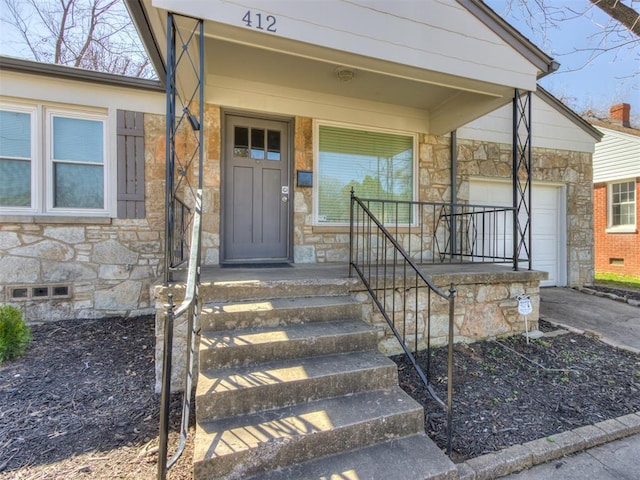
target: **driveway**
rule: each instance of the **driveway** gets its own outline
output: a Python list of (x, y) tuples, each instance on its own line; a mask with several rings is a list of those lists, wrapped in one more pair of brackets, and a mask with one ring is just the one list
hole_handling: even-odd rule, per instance
[(572, 329), (595, 334), (608, 344), (635, 352), (640, 354), (640, 308), (607, 298), (590, 295), (567, 288), (541, 288), (540, 318), (553, 323)]

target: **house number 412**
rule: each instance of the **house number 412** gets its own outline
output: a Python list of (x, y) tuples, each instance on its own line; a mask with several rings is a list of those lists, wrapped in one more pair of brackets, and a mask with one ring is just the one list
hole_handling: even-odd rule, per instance
[(255, 28), (259, 30), (266, 30), (267, 32), (276, 33), (276, 17), (272, 15), (265, 15), (262, 13), (258, 13), (248, 10), (242, 19), (245, 25), (250, 28)]

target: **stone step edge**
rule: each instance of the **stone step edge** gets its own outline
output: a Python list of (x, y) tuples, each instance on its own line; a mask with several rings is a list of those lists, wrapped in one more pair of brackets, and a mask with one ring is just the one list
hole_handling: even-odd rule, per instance
[[(194, 465), (230, 461), (243, 463), (243, 457), (256, 458), (257, 452), (265, 450), (273, 453), (272, 448), (278, 449), (283, 446), (290, 445), (295, 449), (298, 442), (318, 442), (321, 437), (336, 435), (343, 436), (357, 440), (347, 449), (352, 450), (389, 440), (389, 434), (393, 433), (392, 438), (400, 438), (424, 432), (424, 412), (421, 406), (399, 387), (395, 386), (390, 388), (327, 398), (226, 418), (196, 422), (196, 429), (194, 455)], [(303, 419), (303, 423), (309, 421), (308, 415), (315, 412), (328, 412), (329, 425), (316, 431), (294, 430), (281, 437), (259, 440), (254, 432), (247, 432), (248, 437), (254, 441), (246, 444), (245, 439), (238, 437), (236, 430), (249, 426), (255, 426), (258, 430), (275, 422), (278, 427), (275, 431), (281, 430), (280, 424), (287, 419)], [(209, 440), (215, 440), (215, 444), (221, 446), (224, 450), (213, 458)], [(240, 449), (229, 440), (233, 440), (244, 448)], [(385, 425), (394, 427), (392, 431), (385, 429)], [(335, 451), (327, 455), (340, 454)]]
[(470, 459), (457, 465), (459, 480), (489, 480), (504, 476), (584, 450), (632, 435), (640, 433), (640, 411), (630, 414), (596, 423), (521, 444), (515, 445), (499, 451)]
[[(206, 369), (217, 369), (236, 368), (265, 363), (270, 360), (266, 357), (271, 355), (273, 361), (292, 359), (304, 357), (334, 355), (360, 351), (375, 350), (377, 346), (377, 331), (372, 327), (361, 320), (345, 319), (346, 320), (301, 323), (288, 325), (262, 326), (221, 331), (206, 331), (202, 333), (199, 345), (199, 357), (200, 367)], [(259, 336), (248, 343), (242, 341), (253, 335)]]
[[(376, 330), (372, 326), (361, 320), (346, 318), (342, 320), (329, 320), (322, 322), (311, 322), (286, 325), (274, 325), (259, 326), (229, 330), (206, 331), (201, 334), (200, 350), (222, 348), (226, 349), (258, 347), (265, 344), (304, 340), (339, 335), (365, 334), (370, 333), (375, 334)], [(266, 339), (253, 343), (219, 346), (206, 344), (201, 341), (207, 339), (210, 343), (224, 338), (232, 339), (251, 335), (276, 333), (281, 331), (292, 332), (297, 336), (289, 338)], [(334, 327), (344, 327), (345, 330), (335, 331), (326, 331)]]
[[(362, 469), (356, 469), (355, 473), (358, 478), (378, 480), (400, 477), (407, 480), (423, 480), (427, 477), (431, 480), (455, 480), (456, 466), (435, 444), (426, 434), (422, 433), (399, 438), (350, 451), (319, 458), (299, 464), (270, 471), (260, 475), (248, 477), (244, 480), (287, 480), (295, 478), (301, 480), (317, 480), (338, 477), (342, 478), (347, 468), (362, 465)], [(406, 468), (409, 464), (414, 468)]]
[[(246, 399), (262, 392), (274, 402), (272, 395), (279, 393), (284, 394), (283, 389), (294, 390), (298, 396), (311, 385), (324, 385), (325, 389), (318, 389), (315, 395), (310, 396), (310, 401), (319, 401), (323, 398), (337, 397), (368, 391), (393, 388), (398, 386), (397, 365), (376, 350), (363, 351), (290, 359), (241, 367), (233, 367), (222, 369), (211, 369), (201, 372), (196, 390), (196, 404), (200, 405), (200, 416), (205, 420), (211, 417), (215, 404), (236, 397), (237, 401), (233, 403), (236, 412), (232, 412), (227, 409), (220, 411), (220, 419), (249, 413), (241, 409), (248, 408)], [(284, 379), (267, 384), (252, 381), (249, 374), (257, 372), (259, 378), (265, 369), (258, 366), (269, 366), (273, 370), (280, 368), (301, 367), (308, 375), (297, 378)], [(236, 375), (249, 379), (242, 386), (231, 389), (212, 391), (209, 388), (234, 385), (235, 381), (227, 378)], [(332, 383), (337, 379), (352, 378), (348, 383)], [(267, 410), (278, 408), (278, 404), (259, 407)], [(310, 367), (315, 363), (315, 374), (309, 373)], [(327, 369), (332, 363), (335, 368)], [(207, 376), (207, 372), (215, 374)]]
[[(287, 297), (280, 297), (264, 298), (264, 302), (274, 302), (277, 304), (273, 309), (279, 309), (300, 308), (307, 305), (311, 302), (313, 307), (337, 306), (348, 305), (361, 305), (367, 303), (357, 299), (348, 293), (338, 295), (334, 294), (324, 295), (314, 295)], [(202, 302), (203, 308), (209, 308), (234, 305), (250, 305), (260, 300), (254, 299), (243, 299), (220, 301), (214, 300)], [(266, 311), (264, 310), (245, 310), (241, 312), (252, 311)], [(222, 313), (237, 313), (233, 311), (229, 312), (219, 312)]]

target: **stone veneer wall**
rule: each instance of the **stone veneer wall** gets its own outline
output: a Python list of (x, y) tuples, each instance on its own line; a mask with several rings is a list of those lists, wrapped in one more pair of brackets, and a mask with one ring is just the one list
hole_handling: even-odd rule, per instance
[[(471, 342), (522, 333), (526, 330), (525, 317), (518, 313), (518, 295), (529, 294), (534, 311), (526, 318), (529, 330), (537, 329), (540, 303), (539, 282), (547, 276), (544, 272), (519, 272), (505, 271), (495, 272), (452, 274), (435, 274), (430, 277), (438, 287), (447, 293), (452, 282), (456, 287), (454, 317), (454, 342)], [(415, 288), (409, 288), (405, 304), (396, 291), (392, 294), (396, 296), (394, 303), (390, 293), (385, 300), (387, 307), (395, 305), (396, 311), (391, 310), (387, 313), (392, 317), (396, 317), (394, 326), (401, 334), (405, 334), (409, 345), (413, 348), (417, 329), (419, 351), (426, 348), (428, 336), (427, 327), (428, 295), (426, 287), (419, 289), (417, 311), (415, 307)], [(371, 319), (372, 324), (379, 329), (379, 349), (387, 355), (401, 354), (402, 350), (383, 316), (371, 301), (367, 291), (356, 293), (356, 298), (365, 303), (364, 318)], [(431, 345), (445, 345), (448, 340), (449, 305), (448, 301), (432, 293), (431, 298)]]
[[(150, 295), (152, 285), (161, 274), (164, 252), (163, 242), (164, 230), (164, 116), (145, 115), (145, 157), (146, 219), (124, 219), (28, 216), (0, 216), (0, 302), (10, 303), (22, 309), (28, 322), (40, 322), (74, 318), (97, 318), (116, 315), (134, 316), (153, 313), (155, 305)], [(34, 287), (68, 286), (70, 295), (57, 298), (30, 298), (18, 301), (9, 301), (10, 291), (15, 286), (26, 286), (30, 293)]]
[[(567, 225), (568, 285), (575, 286), (591, 283), (593, 278), (593, 250), (592, 175), (591, 153), (533, 148), (533, 181), (550, 182), (566, 185)], [(347, 227), (326, 227), (313, 225), (312, 204), (312, 188), (296, 188), (294, 209), (294, 259), (296, 263), (315, 263), (347, 261), (349, 241)], [(511, 179), (512, 145), (458, 139), (458, 201), (469, 201), (469, 177)], [(418, 138), (418, 191), (420, 201), (447, 202), (451, 201), (450, 176), (450, 137), (420, 134)], [(297, 118), (295, 137), (295, 169), (313, 170), (312, 118)], [(427, 242), (422, 247), (432, 252), (432, 246)]]
[[(533, 181), (558, 183), (566, 186), (567, 223), (567, 282), (569, 286), (579, 286), (592, 283), (594, 272), (593, 194), (592, 183), (593, 175), (591, 153), (534, 148), (532, 153), (533, 161)], [(512, 149), (511, 145), (465, 140), (458, 139), (458, 170), (460, 178), (459, 200), (466, 201), (469, 197), (469, 177), (500, 178), (511, 179), (511, 161)]]

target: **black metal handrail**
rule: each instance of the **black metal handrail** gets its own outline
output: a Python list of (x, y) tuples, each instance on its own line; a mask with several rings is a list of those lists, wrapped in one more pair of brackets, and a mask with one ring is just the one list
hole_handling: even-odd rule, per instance
[[(191, 407), (191, 396), (193, 385), (193, 366), (197, 344), (199, 305), (201, 225), (202, 207), (202, 190), (198, 189), (196, 193), (188, 271), (184, 299), (176, 310), (173, 300), (173, 296), (169, 295), (164, 328), (164, 340), (160, 416), (158, 467), (157, 480), (164, 480), (168, 469), (172, 467), (181, 455), (185, 447), (188, 434), (188, 426)], [(187, 336), (186, 367), (181, 417), (181, 428), (179, 445), (171, 459), (167, 462), (167, 449), (171, 379), (171, 371), (173, 347), (173, 332), (174, 320), (186, 314), (187, 324)]]
[[(395, 237), (371, 211), (366, 202), (356, 197), (352, 190), (350, 217), (350, 276), (355, 269), (399, 343), (404, 353), (415, 369), (430, 395), (447, 413), (447, 453), (451, 454), (452, 430), (452, 405), (453, 347), (455, 296), (456, 291), (452, 283), (447, 293), (436, 286), (432, 281), (419, 267)], [(447, 399), (446, 403), (439, 398), (431, 384), (430, 352), (432, 323), (431, 318), (432, 308), (436, 307), (436, 300), (432, 301), (432, 293), (448, 302), (448, 346)], [(426, 337), (427, 363), (425, 372), (415, 359), (419, 344), (418, 316), (421, 312), (426, 328)], [(420, 311), (420, 295), (426, 291), (426, 312)], [(408, 337), (413, 332), (413, 352), (409, 345)]]
[(419, 265), (446, 263), (510, 263), (517, 269), (518, 258), (514, 252), (512, 239), (514, 214), (515, 209), (511, 207), (473, 204), (457, 204), (438, 202), (427, 202), (373, 199), (359, 199), (397, 239), (415, 263)]

